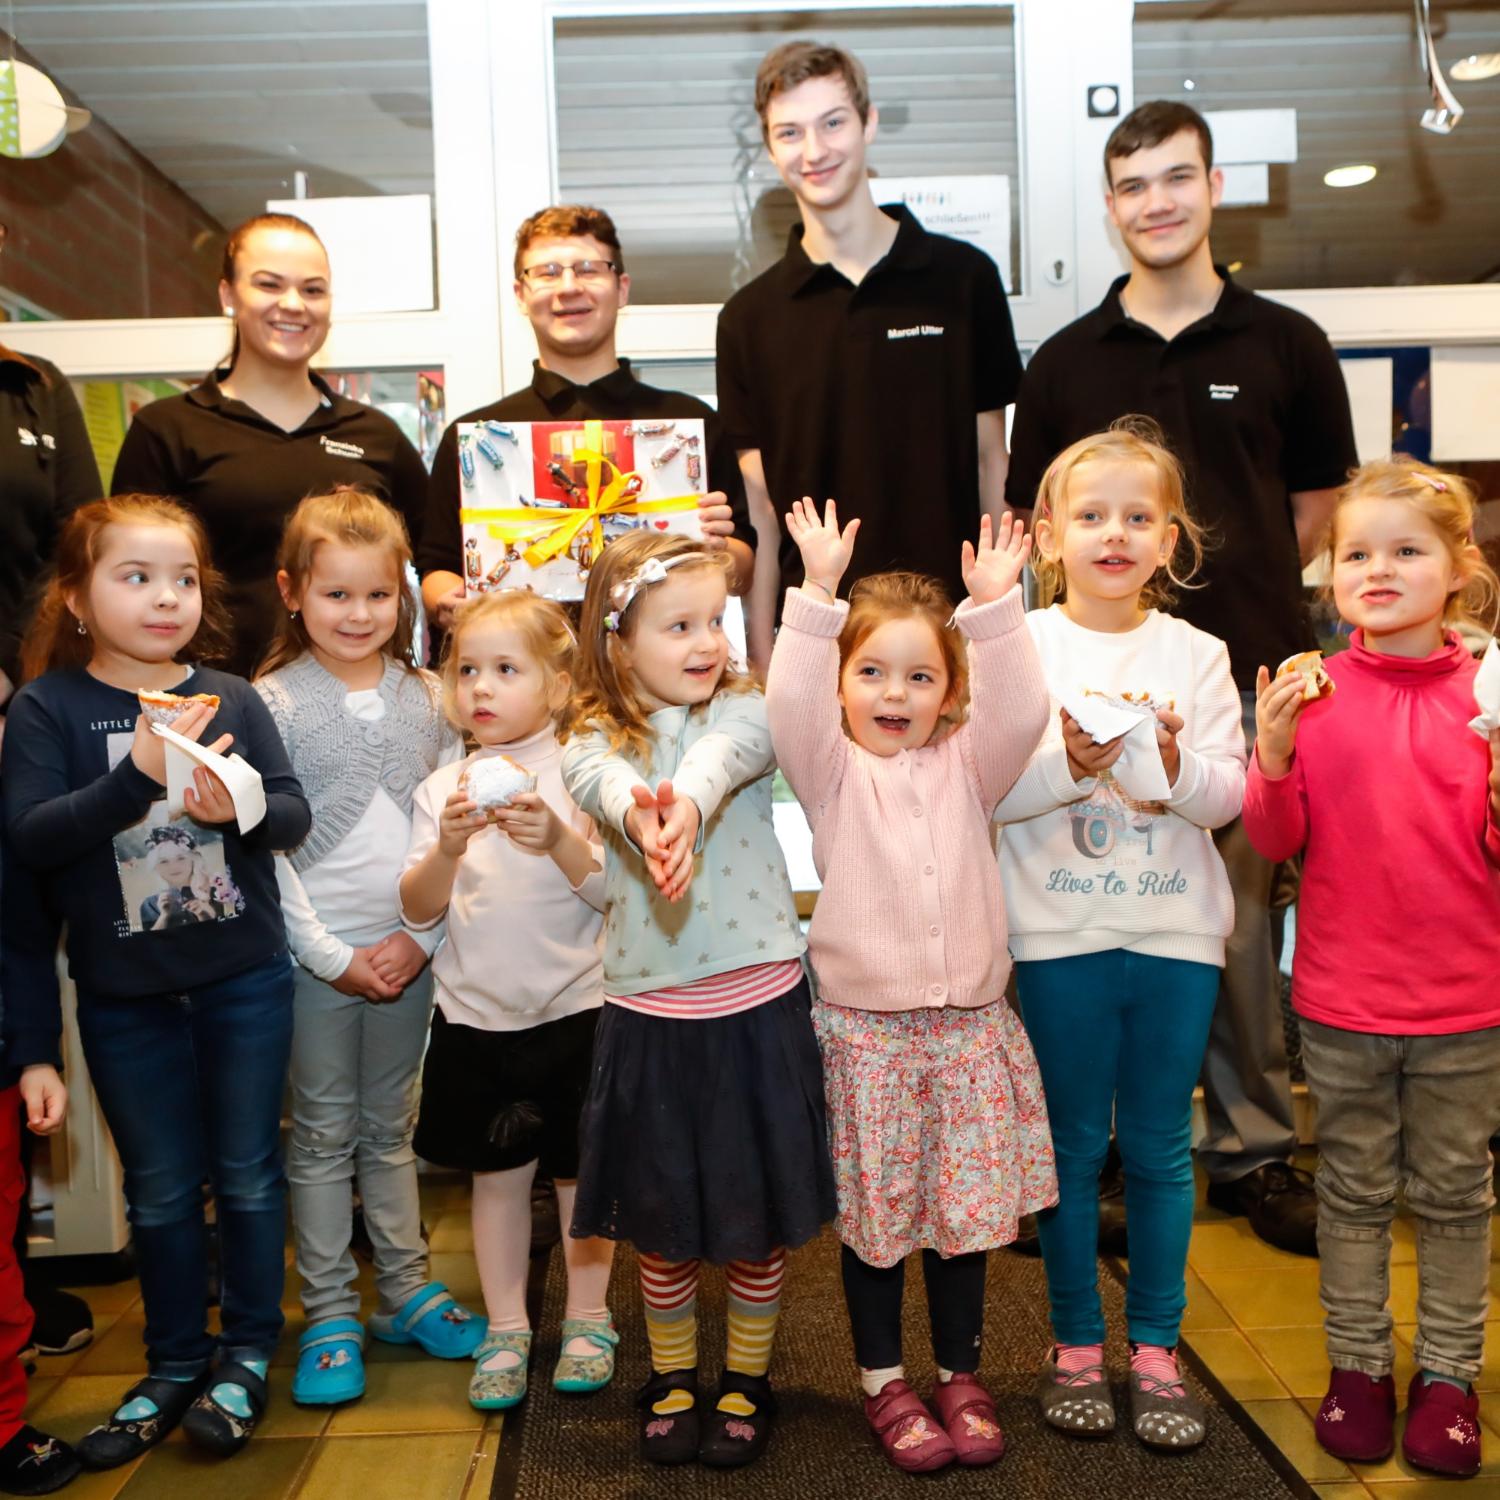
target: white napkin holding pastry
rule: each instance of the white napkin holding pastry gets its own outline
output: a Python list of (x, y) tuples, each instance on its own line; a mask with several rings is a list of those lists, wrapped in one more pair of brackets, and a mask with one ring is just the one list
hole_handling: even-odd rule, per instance
[(1500, 724), (1500, 644), (1492, 637), (1483, 656), (1473, 686), (1474, 697), (1480, 713), (1470, 721), (1469, 727), (1486, 740)]
[(264, 819), (267, 810), (262, 776), (237, 754), (223, 756), (161, 724), (151, 723), (151, 731), (165, 741), (168, 812), (175, 817), (187, 811), (183, 793), (193, 786), (193, 771), (198, 764), (208, 769), (222, 781), (231, 798), (240, 833), (248, 832)]
[(1139, 801), (1167, 801), (1171, 790), (1157, 738), (1158, 721), (1155, 708), (1144, 704), (1129, 703), (1113, 697), (1078, 690), (1059, 694), (1060, 704), (1097, 745), (1123, 737), (1122, 752), (1110, 770), (1113, 779), (1128, 796)]

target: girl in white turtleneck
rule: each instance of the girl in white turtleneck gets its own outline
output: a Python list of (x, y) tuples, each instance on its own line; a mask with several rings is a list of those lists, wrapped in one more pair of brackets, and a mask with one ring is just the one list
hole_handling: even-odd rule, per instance
[[(602, 1002), (603, 855), (591, 819), (577, 809), (562, 782), (555, 720), (569, 699), (575, 639), (562, 606), (524, 590), (481, 596), (458, 609), (441, 671), (448, 715), (477, 746), (465, 760), (436, 770), (416, 793), (411, 844), (399, 889), (403, 917), (416, 929), (447, 919), (447, 938), (433, 962), (437, 1008), (423, 1076), (415, 1149), (425, 1160), (473, 1172), (473, 1244), (489, 1321), (470, 1386), (471, 1403), (485, 1410), (513, 1407), (526, 1394), (531, 1337), (525, 1299), (530, 1246), (531, 1184), (539, 1166), (554, 1177), (563, 1225), (570, 1223), (576, 1189), (579, 1117), (591, 1073), (594, 1032)], [(574, 1238), (564, 1232), (568, 1295), (554, 1386), (572, 1392), (597, 1390), (611, 1379), (617, 1340), (606, 1302), (613, 1247), (609, 1240)], [(502, 756), (514, 778), (534, 777), (534, 789), (516, 792), (504, 807), (480, 806)]]

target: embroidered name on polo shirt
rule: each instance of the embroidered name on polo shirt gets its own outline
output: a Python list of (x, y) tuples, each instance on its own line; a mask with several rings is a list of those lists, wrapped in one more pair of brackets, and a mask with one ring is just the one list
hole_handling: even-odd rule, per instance
[(356, 459), (362, 459), (365, 455), (365, 449), (359, 445), (330, 438), (325, 435), (320, 437), (320, 442), (326, 453), (332, 456)]
[(1212, 400), (1232, 401), (1239, 392), (1240, 387), (1236, 384), (1209, 383), (1209, 393)]
[(943, 335), (945, 330), (943, 325), (920, 324), (905, 328), (890, 328), (887, 333), (888, 340), (896, 340), (920, 337), (934, 337)]

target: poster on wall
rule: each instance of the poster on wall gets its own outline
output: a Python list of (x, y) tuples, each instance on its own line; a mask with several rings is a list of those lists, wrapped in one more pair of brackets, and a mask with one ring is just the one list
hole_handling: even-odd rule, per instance
[(1010, 178), (1004, 174), (980, 175), (877, 177), (870, 184), (878, 204), (902, 202), (927, 231), (972, 243), (990, 257), (998, 267), (1007, 296), (1012, 293)]

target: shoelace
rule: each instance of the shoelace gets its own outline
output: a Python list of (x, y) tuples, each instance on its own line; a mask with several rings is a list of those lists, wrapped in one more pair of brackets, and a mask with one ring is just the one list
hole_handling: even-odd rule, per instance
[(1186, 1391), (1175, 1356), (1166, 1350), (1154, 1349), (1148, 1352), (1139, 1350), (1132, 1358), (1131, 1373), (1143, 1395), (1170, 1398), (1185, 1397)]

